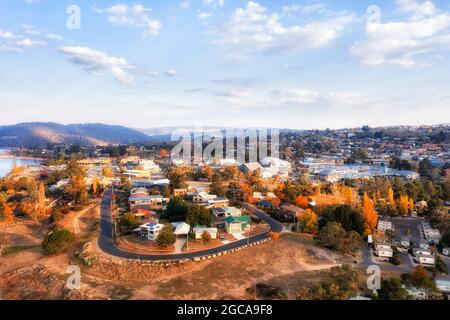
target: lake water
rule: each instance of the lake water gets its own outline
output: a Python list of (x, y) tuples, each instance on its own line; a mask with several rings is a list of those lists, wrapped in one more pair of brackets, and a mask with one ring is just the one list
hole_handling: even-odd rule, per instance
[[(35, 160), (22, 159), (10, 158), (0, 158), (0, 178), (5, 176), (10, 172), (14, 165), (15, 164), (18, 166), (24, 166), (36, 164), (39, 164), (39, 161)], [(0, 149), (0, 154), (6, 154), (8, 150), (6, 149)]]

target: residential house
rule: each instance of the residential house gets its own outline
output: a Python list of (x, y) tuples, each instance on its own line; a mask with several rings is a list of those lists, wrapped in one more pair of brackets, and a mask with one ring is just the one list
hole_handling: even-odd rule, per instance
[(386, 220), (379, 220), (378, 222), (377, 229), (382, 232), (385, 233), (387, 232), (385, 231), (393, 231), (393, 225), (392, 221)]
[(129, 197), (129, 200), (130, 210), (138, 209), (155, 210), (159, 210), (163, 208), (164, 200), (164, 198), (160, 195), (146, 195), (136, 194), (138, 195), (133, 195)]
[(174, 229), (174, 234), (177, 236), (185, 236), (189, 235), (191, 229), (190, 225), (184, 222), (176, 222), (171, 224)]
[(375, 245), (375, 253), (378, 257), (387, 258), (392, 258), (393, 256), (393, 250), (391, 245), (389, 244), (380, 243)]
[(241, 216), (242, 216), (242, 211), (239, 209), (235, 207), (222, 207), (220, 208), (213, 208), (212, 211), (213, 215), (217, 218), (224, 218), (232, 216), (232, 217)]
[(414, 258), (415, 261), (420, 264), (430, 265), (434, 265), (435, 263), (435, 257), (431, 255), (424, 255), (420, 254)]
[(164, 225), (154, 222), (150, 222), (141, 226), (140, 225), (139, 232), (140, 236), (148, 240), (155, 241), (157, 238), (160, 232), (164, 227)]
[(174, 189), (173, 193), (174, 197), (183, 197), (187, 195), (188, 194), (188, 190), (186, 189)]
[(305, 211), (301, 208), (291, 204), (283, 204), (280, 208), (282, 212), (286, 213), (287, 214), (292, 215), (297, 217)]
[(202, 191), (204, 192), (200, 192), (193, 196), (193, 202), (198, 203), (205, 203), (209, 200), (217, 198), (217, 195), (211, 195), (206, 192)]
[(202, 239), (202, 236), (204, 232), (210, 233), (211, 239), (217, 239), (218, 235), (218, 229), (216, 228), (197, 227), (196, 227), (193, 230), (194, 235), (196, 240), (198, 240)]
[(225, 219), (225, 228), (227, 233), (232, 234), (237, 233), (241, 233), (250, 230), (251, 226), (251, 220), (250, 216), (237, 216), (235, 217), (231, 216), (226, 218)]
[(228, 207), (229, 205), (229, 200), (225, 197), (216, 197), (218, 198), (214, 198), (207, 201), (207, 204), (209, 208), (219, 208)]
[(432, 254), (431, 250), (419, 248), (414, 248), (413, 251), (413, 255), (414, 257), (418, 257), (420, 255), (427, 255), (431, 256)]

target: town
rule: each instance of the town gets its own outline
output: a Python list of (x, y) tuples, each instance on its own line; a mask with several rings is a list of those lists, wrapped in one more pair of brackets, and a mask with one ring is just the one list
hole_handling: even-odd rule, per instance
[[(49, 298), (49, 292), (39, 289), (37, 271), (44, 277), (53, 277), (55, 298), (76, 299), (105, 295), (93, 286), (67, 291), (51, 274), (64, 274), (64, 268), (45, 268), (52, 261), (66, 261), (79, 266), (92, 280), (100, 277), (111, 282), (118, 278), (152, 284), (151, 273), (163, 289), (179, 298), (206, 297), (186, 283), (167, 291), (171, 278), (180, 272), (201, 275), (210, 271), (221, 280), (236, 263), (244, 268), (253, 258), (267, 265), (267, 270), (260, 268), (260, 275), (248, 284), (248, 275), (235, 275), (242, 283), (229, 282), (223, 291), (214, 290), (214, 278), (202, 285), (211, 288), (210, 298), (236, 297), (240, 298), (320, 300), (335, 299), (350, 300), (447, 299), (450, 292), (450, 165), (450, 126), (439, 126), (371, 128), (367, 126), (344, 130), (286, 131), (281, 133), (279, 157), (268, 156), (253, 162), (239, 162), (234, 158), (217, 157), (207, 162), (173, 160), (170, 152), (176, 142), (170, 141), (123, 145), (92, 146), (55, 144), (42, 147), (11, 149), (8, 156), (36, 159), (36, 163), (23, 166), (16, 164), (0, 182), (0, 241), (1, 263), (0, 298)], [(381, 287), (361, 289), (369, 266), (379, 266), (382, 276)], [(305, 274), (296, 281), (287, 283), (289, 264)], [(31, 285), (22, 277), (22, 292), (16, 272), (29, 274)], [(305, 276), (320, 273), (315, 282), (305, 282)], [(278, 272), (269, 268), (273, 259), (280, 265)], [(109, 298), (121, 298), (120, 294), (109, 291)], [(32, 266), (36, 259), (44, 261), (40, 266)], [(247, 150), (256, 148), (250, 141)], [(36, 290), (26, 293), (34, 285)]]

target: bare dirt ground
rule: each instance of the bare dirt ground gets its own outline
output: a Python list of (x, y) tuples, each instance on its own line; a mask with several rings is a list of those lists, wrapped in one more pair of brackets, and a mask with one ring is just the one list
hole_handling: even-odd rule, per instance
[[(7, 246), (29, 246), (29, 248), (0, 257), (0, 299), (128, 299), (251, 299), (255, 298), (247, 291), (257, 283), (264, 283), (281, 288), (290, 299), (294, 299), (299, 287), (320, 281), (328, 268), (350, 261), (344, 261), (340, 255), (315, 246), (309, 237), (293, 234), (283, 234), (280, 240), (274, 240), (211, 260), (170, 265), (164, 264), (156, 265), (148, 262), (123, 260), (100, 253), (96, 245), (98, 217), (98, 209), (90, 209), (77, 213), (72, 213), (61, 222), (72, 231), (76, 231), (79, 242), (63, 253), (51, 256), (46, 256), (40, 246), (45, 229), (38, 225), (19, 225), (6, 229), (0, 230), (0, 240), (7, 242)], [(69, 275), (65, 272), (71, 263), (81, 266), (81, 290), (68, 290), (65, 285)]]

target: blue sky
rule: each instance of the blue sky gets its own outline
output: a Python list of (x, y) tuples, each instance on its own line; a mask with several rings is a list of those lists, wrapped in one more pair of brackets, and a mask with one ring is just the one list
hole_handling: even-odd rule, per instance
[[(449, 60), (450, 38), (450, 3), (443, 1), (398, 0), (394, 1), (272, 1), (204, 0), (102, 1), (0, 0), (0, 105), (2, 110), (1, 125), (29, 121), (52, 121), (66, 123), (102, 122), (140, 128), (187, 125), (251, 127), (268, 126), (286, 128), (336, 128), (368, 125), (425, 124), (450, 123), (450, 67)], [(72, 17), (66, 12), (70, 4), (80, 8), (80, 29), (69, 29), (66, 21)]]

